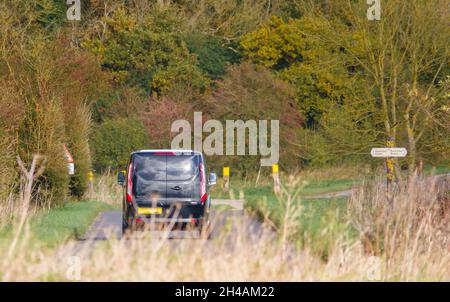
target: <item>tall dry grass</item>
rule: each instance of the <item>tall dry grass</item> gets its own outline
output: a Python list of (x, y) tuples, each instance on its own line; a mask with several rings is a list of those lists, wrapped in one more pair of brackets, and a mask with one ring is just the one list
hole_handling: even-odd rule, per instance
[(341, 165), (332, 167), (320, 168), (312, 168), (301, 170), (294, 177), (298, 177), (304, 180), (311, 181), (336, 180), (339, 179), (357, 179), (361, 178), (366, 177), (372, 173), (370, 165), (357, 165), (359, 166), (351, 165), (347, 165), (343, 164)]
[(99, 175), (95, 175), (93, 182), (93, 187), (89, 188), (85, 194), (85, 198), (92, 200), (100, 201), (108, 204), (120, 206), (123, 191), (121, 187), (117, 185), (117, 174), (109, 170), (104, 173)]
[(407, 182), (396, 184), (393, 189), (393, 202), (391, 206), (387, 201), (385, 184), (381, 182), (375, 185), (360, 189), (350, 199), (348, 210), (350, 223), (358, 232), (360, 241), (366, 254), (380, 257), (384, 260), (389, 279), (410, 280), (418, 279), (422, 276), (440, 279), (446, 278), (448, 280), (450, 272), (450, 183), (448, 178), (429, 177), (421, 180), (416, 174)]
[[(239, 220), (222, 228), (218, 237), (212, 239), (174, 240), (152, 236), (150, 232), (137, 232), (127, 239), (96, 242), (95, 246), (74, 242), (66, 244), (55, 250), (45, 249), (30, 249), (24, 244), (7, 263), (4, 259), (6, 249), (0, 249), (0, 278), (5, 281), (34, 280), (68, 280), (75, 279), (83, 281), (240, 281), (302, 281), (325, 280), (335, 281), (352, 280), (402, 280), (438, 280), (450, 281), (450, 264), (448, 210), (448, 183), (431, 179), (416, 179), (398, 188), (394, 195), (393, 209), (387, 208), (382, 184), (378, 184), (369, 189), (355, 193), (349, 202), (348, 211), (349, 221), (358, 232), (359, 237), (347, 241), (341, 240), (334, 245), (326, 261), (314, 255), (306, 245), (300, 250), (294, 248), (286, 249), (285, 243), (269, 228), (263, 226), (261, 232), (250, 232), (247, 220)], [(77, 263), (72, 256), (79, 257), (79, 276), (77, 276)]]
[(18, 155), (16, 158), (20, 171), (20, 178), (17, 184), (13, 184), (9, 186), (9, 190), (2, 196), (0, 196), (0, 231), (7, 226), (12, 226), (15, 231), (12, 237), (19, 236), (26, 221), (35, 214), (40, 206), (32, 203), (32, 200), (36, 200), (40, 190), (35, 188), (35, 180), (44, 172), (45, 168), (46, 160), (39, 155), (34, 155), (29, 170)]

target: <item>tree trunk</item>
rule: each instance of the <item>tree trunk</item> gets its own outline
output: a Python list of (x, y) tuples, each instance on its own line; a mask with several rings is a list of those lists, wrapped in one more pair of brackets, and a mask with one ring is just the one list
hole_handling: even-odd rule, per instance
[(413, 129), (412, 129), (408, 127), (407, 129), (408, 139), (408, 177), (411, 177), (414, 173), (416, 169), (416, 159), (417, 155), (416, 148), (416, 144), (415, 137)]

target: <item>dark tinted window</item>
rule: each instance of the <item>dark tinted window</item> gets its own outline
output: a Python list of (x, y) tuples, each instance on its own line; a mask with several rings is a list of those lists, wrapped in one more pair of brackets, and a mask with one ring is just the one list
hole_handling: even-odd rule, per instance
[(154, 155), (150, 153), (147, 154), (143, 153), (141, 154), (135, 154), (133, 158), (133, 193), (137, 196), (141, 196), (149, 194), (153, 192), (158, 192), (163, 195), (165, 195), (167, 181), (174, 182), (188, 182), (194, 185), (199, 181), (199, 177), (194, 177), (199, 175), (199, 171), (200, 155)]
[(167, 156), (167, 181), (185, 181), (191, 179), (198, 174), (199, 164), (199, 156), (195, 155), (180, 155), (176, 156)]
[(149, 194), (154, 192), (158, 192), (161, 194), (165, 194), (166, 186), (166, 163), (165, 156), (151, 156), (143, 154), (135, 154), (133, 160), (133, 194), (136, 196), (145, 196)]
[(166, 181), (166, 160), (165, 156), (157, 156), (141, 154), (136, 154), (134, 158), (134, 174), (140, 178), (147, 180), (161, 180)]

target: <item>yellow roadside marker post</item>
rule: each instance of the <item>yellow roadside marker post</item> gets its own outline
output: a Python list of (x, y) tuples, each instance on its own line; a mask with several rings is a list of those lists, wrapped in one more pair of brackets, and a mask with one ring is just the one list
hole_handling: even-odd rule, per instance
[(88, 183), (89, 195), (92, 196), (94, 192), (94, 185), (93, 183), (94, 175), (92, 171), (90, 171), (87, 173)]
[(230, 168), (228, 167), (223, 167), (223, 176), (224, 182), (223, 187), (224, 191), (228, 192), (229, 188), (229, 184)]
[(278, 195), (279, 194), (281, 193), (281, 186), (279, 174), (279, 168), (278, 164), (274, 164), (273, 166), (272, 164), (272, 174), (274, 182), (274, 193)]

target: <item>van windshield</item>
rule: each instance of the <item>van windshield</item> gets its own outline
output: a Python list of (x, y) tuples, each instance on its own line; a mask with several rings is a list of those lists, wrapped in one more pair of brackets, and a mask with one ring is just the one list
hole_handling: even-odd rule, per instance
[(196, 182), (199, 174), (199, 168), (200, 156), (196, 155), (158, 155), (142, 153), (143, 154), (135, 154), (133, 160), (133, 189), (135, 196), (144, 196), (156, 192), (160, 195), (166, 196), (166, 182), (177, 183)]

